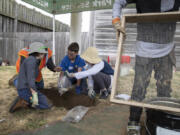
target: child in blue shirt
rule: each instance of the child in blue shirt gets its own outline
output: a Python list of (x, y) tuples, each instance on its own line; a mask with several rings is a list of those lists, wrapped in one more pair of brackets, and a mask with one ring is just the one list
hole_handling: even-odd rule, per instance
[(69, 45), (67, 54), (62, 60), (60, 63), (61, 70), (64, 71), (60, 73), (59, 81), (58, 82), (58, 86), (60, 94), (63, 94), (63, 91), (65, 91), (69, 88), (74, 84), (76, 85), (76, 93), (79, 94), (87, 91), (87, 86), (86, 79), (81, 79), (77, 80), (76, 78), (69, 78), (64, 75), (64, 74), (67, 70), (70, 73), (74, 73), (79, 72), (83, 70), (85, 65), (85, 61), (78, 55), (79, 47), (78, 43), (74, 42)]
[(60, 64), (60, 66), (62, 69), (62, 71), (68, 71), (69, 73), (73, 73), (78, 72), (78, 68), (84, 69), (83, 68), (85, 65), (85, 63), (83, 59), (78, 55), (76, 55), (74, 60), (71, 60), (67, 54), (63, 59)]

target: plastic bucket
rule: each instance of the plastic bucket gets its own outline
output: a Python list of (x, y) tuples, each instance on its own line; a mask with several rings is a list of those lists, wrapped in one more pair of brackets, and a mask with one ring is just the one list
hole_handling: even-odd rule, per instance
[(130, 56), (126, 56), (124, 54), (121, 58), (121, 62), (120, 69), (121, 73), (120, 71), (120, 76), (123, 76), (128, 75), (131, 67), (130, 64), (130, 60), (131, 60)]
[[(167, 112), (158, 110), (150, 109), (146, 109), (146, 135), (180, 135), (180, 114), (176, 114), (171, 112)], [(169, 102), (173, 102), (172, 100), (170, 101), (168, 101), (168, 105), (169, 107)], [(160, 101), (163, 102), (167, 102), (167, 99), (166, 101)], [(179, 102), (176, 102), (176, 104), (179, 104)], [(157, 104), (159, 105), (158, 101)], [(156, 104), (155, 101), (154, 104)]]

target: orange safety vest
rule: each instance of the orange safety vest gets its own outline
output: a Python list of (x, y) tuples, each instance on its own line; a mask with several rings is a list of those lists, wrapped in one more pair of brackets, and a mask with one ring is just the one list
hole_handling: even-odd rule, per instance
[(45, 67), (47, 62), (50, 57), (52, 57), (52, 52), (48, 47), (48, 55), (47, 53), (46, 57), (43, 58), (40, 63), (39, 68), (39, 73), (37, 79), (36, 77), (36, 82), (40, 82), (42, 79), (42, 75), (41, 70)]
[(18, 58), (16, 62), (16, 73), (19, 73), (20, 69), (20, 65), (21, 57), (22, 56), (26, 58), (29, 56), (28, 53), (29, 52), (28, 48), (24, 48), (18, 52)]
[[(45, 67), (47, 62), (50, 57), (52, 57), (52, 52), (48, 47), (48, 53), (41, 61), (39, 67), (39, 73), (37, 79), (36, 77), (36, 82), (40, 82), (42, 79), (42, 75), (41, 70)], [(18, 74), (20, 70), (20, 66), (21, 56), (22, 56), (26, 58), (30, 55), (28, 55), (29, 49), (28, 48), (24, 48), (18, 52), (18, 58), (16, 62), (16, 71)]]

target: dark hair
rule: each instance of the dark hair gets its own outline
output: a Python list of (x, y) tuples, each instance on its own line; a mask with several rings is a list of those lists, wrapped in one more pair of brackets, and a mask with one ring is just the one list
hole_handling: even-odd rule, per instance
[(37, 52), (35, 52), (29, 55), (30, 56), (34, 56), (35, 57), (39, 56), (39, 53)]
[(48, 52), (48, 48), (44, 48), (46, 52), (47, 50)]
[(79, 50), (79, 46), (77, 42), (75, 42), (71, 43), (68, 47), (69, 52), (70, 51), (73, 51), (77, 53)]

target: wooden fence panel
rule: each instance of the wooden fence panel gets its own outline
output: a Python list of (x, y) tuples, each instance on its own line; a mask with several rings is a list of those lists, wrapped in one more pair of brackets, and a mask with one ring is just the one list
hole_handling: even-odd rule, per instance
[[(52, 32), (31, 32), (27, 33), (23, 32), (18, 32), (20, 33), (0, 33), (0, 58), (1, 56), (4, 60), (5, 59), (9, 60), (11, 65), (14, 65), (17, 59), (17, 55), (18, 51), (33, 42), (41, 42), (45, 44), (47, 46), (52, 49)], [(56, 46), (55, 50), (56, 64), (60, 64), (59, 63), (66, 54), (67, 50), (67, 48), (69, 45), (69, 32), (56, 32)], [(90, 46), (89, 43), (89, 34), (87, 33), (82, 33), (81, 39), (81, 43), (82, 47), (80, 47), (82, 52), (88, 47)]]
[(4, 11), (3, 10), (3, 2), (4, 1), (0, 0), (0, 12)]
[[(40, 27), (44, 29), (49, 29), (47, 30), (52, 31), (53, 27), (52, 22), (52, 17), (46, 16), (37, 11), (33, 9), (30, 9), (22, 5), (18, 4), (13, 0), (0, 0), (0, 15), (6, 16), (10, 18), (15, 18), (16, 11), (17, 13), (17, 19), (22, 22), (30, 24), (35, 26)], [(58, 21), (56, 21), (56, 31), (61, 31), (65, 32), (69, 31), (69, 26)], [(17, 12), (15, 9), (16, 5), (17, 7)]]

